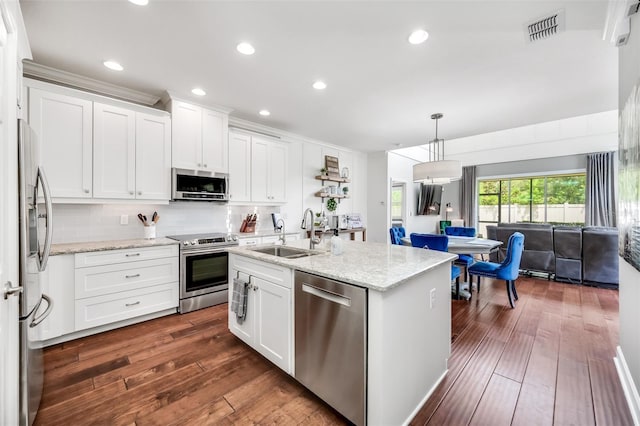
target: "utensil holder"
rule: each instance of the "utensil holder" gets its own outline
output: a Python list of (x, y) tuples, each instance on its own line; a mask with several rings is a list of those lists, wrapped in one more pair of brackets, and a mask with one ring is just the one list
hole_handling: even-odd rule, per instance
[(144, 238), (147, 239), (155, 239), (156, 237), (156, 228), (155, 224), (151, 224), (151, 225), (143, 227), (144, 231)]

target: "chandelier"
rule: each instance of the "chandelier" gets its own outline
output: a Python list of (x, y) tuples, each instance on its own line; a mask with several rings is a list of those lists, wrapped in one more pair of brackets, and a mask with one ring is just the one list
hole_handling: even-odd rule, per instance
[(435, 184), (439, 184), (450, 183), (451, 181), (460, 179), (462, 174), (462, 170), (460, 161), (454, 160), (444, 160), (444, 139), (438, 139), (438, 120), (443, 117), (443, 113), (436, 113), (431, 115), (431, 119), (435, 120), (436, 125), (435, 138), (427, 143), (426, 146), (429, 153), (429, 158), (427, 162), (420, 163), (413, 165), (413, 181)]

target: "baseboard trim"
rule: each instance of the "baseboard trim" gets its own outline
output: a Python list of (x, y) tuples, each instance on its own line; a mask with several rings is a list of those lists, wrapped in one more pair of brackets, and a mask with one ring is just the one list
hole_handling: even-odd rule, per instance
[(614, 361), (622, 386), (625, 396), (627, 402), (635, 425), (640, 425), (640, 395), (632, 377), (624, 356), (621, 347), (617, 346)]
[(437, 387), (444, 379), (448, 372), (448, 369), (444, 371), (444, 372), (431, 388), (413, 411), (408, 417), (402, 424), (404, 426), (409, 425), (410, 423), (424, 405), (429, 398), (433, 393)]

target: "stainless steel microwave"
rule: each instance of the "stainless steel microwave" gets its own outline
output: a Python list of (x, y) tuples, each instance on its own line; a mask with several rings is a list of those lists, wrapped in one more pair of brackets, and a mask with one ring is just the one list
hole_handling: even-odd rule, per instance
[(172, 196), (173, 200), (210, 201), (228, 201), (229, 197), (228, 190), (228, 174), (216, 173), (206, 171), (172, 168)]

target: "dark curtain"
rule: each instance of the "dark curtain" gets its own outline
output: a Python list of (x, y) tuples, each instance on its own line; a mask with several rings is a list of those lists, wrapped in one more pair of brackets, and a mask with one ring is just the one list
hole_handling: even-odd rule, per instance
[(617, 161), (617, 156), (615, 152), (605, 152), (601, 153), (587, 154), (586, 192), (585, 213), (585, 224), (588, 226), (595, 226), (616, 227), (616, 222), (615, 169), (615, 164)]
[(460, 183), (460, 211), (462, 219), (463, 219), (466, 227), (476, 227), (475, 207), (476, 203), (476, 166), (466, 166), (468, 167), (463, 167), (462, 176)]

